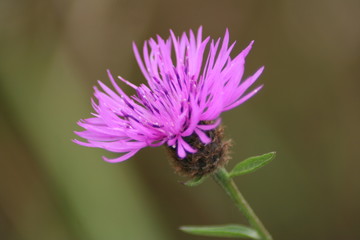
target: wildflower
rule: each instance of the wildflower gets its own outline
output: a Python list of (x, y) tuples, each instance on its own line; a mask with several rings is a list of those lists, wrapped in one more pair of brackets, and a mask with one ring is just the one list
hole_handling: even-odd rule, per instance
[[(180, 166), (185, 164), (188, 169), (182, 170), (193, 176), (206, 174), (212, 171), (216, 166), (206, 167), (207, 161), (203, 155), (205, 151), (212, 156), (213, 165), (225, 161), (225, 154), (228, 143), (220, 141), (222, 130), (218, 127), (221, 121), (220, 114), (241, 104), (253, 96), (262, 86), (258, 87), (251, 91), (247, 91), (262, 73), (263, 66), (251, 76), (243, 80), (245, 58), (251, 49), (253, 42), (234, 58), (229, 57), (235, 42), (229, 46), (229, 33), (227, 29), (223, 39), (212, 40), (208, 37), (202, 40), (202, 28), (200, 27), (196, 35), (190, 30), (188, 36), (185, 32), (179, 38), (170, 30), (170, 36), (166, 41), (159, 36), (144, 43), (142, 57), (134, 43), (133, 48), (137, 62), (149, 85), (142, 84), (138, 87), (119, 76), (120, 80), (131, 87), (136, 91), (135, 95), (129, 96), (120, 88), (109, 70), (108, 74), (115, 92), (99, 81), (101, 90), (96, 87), (94, 95), (97, 101), (91, 101), (95, 112), (92, 118), (81, 120), (78, 124), (86, 130), (75, 133), (88, 141), (82, 142), (74, 139), (74, 142), (84, 146), (102, 148), (112, 152), (123, 153), (120, 157), (114, 159), (102, 158), (109, 162), (118, 162), (129, 159), (141, 149), (148, 146), (154, 147), (166, 144)], [(218, 154), (211, 154), (215, 148)], [(209, 45), (208, 54), (204, 52)], [(194, 166), (187, 165), (194, 161)]]

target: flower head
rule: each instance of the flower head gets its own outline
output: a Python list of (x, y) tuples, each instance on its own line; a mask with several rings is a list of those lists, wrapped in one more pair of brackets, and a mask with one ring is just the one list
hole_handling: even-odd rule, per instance
[[(245, 59), (252, 46), (253, 42), (234, 58), (229, 57), (235, 43), (229, 44), (229, 34), (227, 30), (223, 39), (212, 40), (208, 37), (202, 40), (202, 28), (200, 27), (196, 35), (190, 30), (189, 35), (184, 33), (178, 38), (171, 30), (169, 39), (163, 39), (159, 36), (144, 43), (142, 56), (134, 43), (133, 48), (137, 62), (148, 84), (143, 84), (136, 86), (123, 78), (117, 77), (123, 82), (131, 87), (136, 91), (135, 95), (129, 96), (121, 89), (109, 71), (107, 71), (115, 92), (99, 81), (100, 90), (96, 86), (94, 95), (97, 100), (92, 102), (95, 111), (92, 118), (81, 120), (78, 124), (86, 130), (75, 133), (88, 141), (82, 142), (77, 140), (73, 141), (84, 146), (102, 148), (112, 152), (123, 153), (120, 157), (113, 159), (103, 158), (109, 162), (119, 162), (128, 159), (144, 147), (166, 145), (171, 148), (181, 161), (189, 154), (195, 154), (200, 148), (191, 145), (189, 138), (196, 138), (198, 142), (207, 145), (214, 139), (209, 132), (213, 131), (220, 123), (220, 114), (241, 104), (253, 96), (262, 86), (247, 91), (262, 73), (263, 66), (251, 76), (243, 80)], [(206, 47), (209, 53), (205, 54)]]

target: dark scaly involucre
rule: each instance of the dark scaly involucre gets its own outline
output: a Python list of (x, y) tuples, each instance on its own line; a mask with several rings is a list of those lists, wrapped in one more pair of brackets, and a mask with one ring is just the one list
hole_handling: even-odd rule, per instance
[(171, 156), (171, 163), (178, 174), (192, 178), (197, 177), (203, 176), (209, 174), (213, 172), (219, 167), (224, 166), (228, 162), (229, 158), (229, 148), (231, 145), (231, 140), (224, 140), (224, 129), (221, 125), (215, 129), (211, 130), (207, 132), (210, 139), (211, 137), (211, 142), (207, 144), (202, 143), (198, 136), (194, 134), (188, 137), (184, 138), (187, 143), (198, 151), (192, 154), (187, 154), (185, 158), (182, 159), (178, 157), (176, 148), (171, 147), (167, 147), (168, 150)]

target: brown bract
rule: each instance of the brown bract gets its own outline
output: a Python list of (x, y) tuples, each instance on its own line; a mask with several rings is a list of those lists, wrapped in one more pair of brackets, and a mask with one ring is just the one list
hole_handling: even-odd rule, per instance
[(182, 159), (178, 157), (176, 148), (168, 147), (167, 148), (171, 156), (171, 160), (170, 161), (174, 168), (176, 172), (180, 175), (192, 178), (202, 176), (209, 174), (213, 172), (219, 167), (224, 166), (228, 162), (229, 158), (229, 148), (231, 145), (231, 140), (224, 140), (223, 137), (224, 128), (220, 126), (215, 129), (206, 132), (207, 134), (212, 140), (211, 142), (205, 145), (200, 141), (199, 137), (195, 134), (188, 137), (183, 138), (187, 143), (197, 150), (197, 152), (193, 154), (188, 153), (185, 158)]

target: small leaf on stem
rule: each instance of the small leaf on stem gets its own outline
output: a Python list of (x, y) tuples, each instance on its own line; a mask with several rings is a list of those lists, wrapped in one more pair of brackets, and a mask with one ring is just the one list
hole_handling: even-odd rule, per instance
[(258, 156), (251, 157), (237, 164), (232, 170), (229, 174), (229, 177), (233, 177), (246, 174), (253, 172), (262, 167), (268, 163), (275, 158), (276, 152), (272, 152)]
[(179, 229), (187, 233), (195, 235), (207, 236), (220, 237), (241, 238), (260, 239), (259, 235), (256, 230), (246, 226), (232, 224), (234, 225), (228, 225), (206, 226), (183, 226)]
[(201, 184), (206, 178), (206, 176), (199, 176), (197, 177), (196, 177), (183, 183), (185, 185), (191, 187), (197, 186)]

